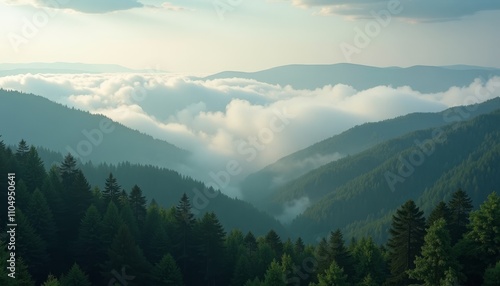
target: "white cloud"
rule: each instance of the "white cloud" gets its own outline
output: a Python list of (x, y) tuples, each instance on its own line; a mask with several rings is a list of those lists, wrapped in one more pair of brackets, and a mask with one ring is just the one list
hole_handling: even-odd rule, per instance
[[(463, 88), (452, 87), (444, 93), (423, 94), (408, 87), (393, 88), (389, 86), (380, 86), (361, 91), (345, 85), (326, 86), (312, 90), (297, 90), (287, 86), (272, 85), (245, 79), (230, 79), (204, 80), (167, 74), (36, 74), (0, 77), (0, 86), (7, 89), (13, 89), (41, 95), (59, 103), (96, 113), (101, 113), (125, 125), (177, 145), (192, 152), (192, 169), (182, 171), (199, 179), (211, 181), (210, 172), (224, 171), (229, 160), (237, 160), (241, 168), (241, 174), (231, 177), (231, 184), (239, 181), (247, 174), (275, 161), (281, 157), (357, 125), (369, 121), (378, 121), (414, 112), (440, 111), (447, 107), (483, 101), (500, 95), (499, 78), (494, 78), (486, 83), (477, 80)], [(485, 96), (475, 96), (479, 90)], [(232, 188), (234, 196), (238, 194), (236, 189)]]
[(488, 0), (462, 1), (436, 0), (355, 0), (290, 0), (294, 6), (303, 8), (316, 7), (320, 7), (319, 14), (324, 15), (334, 14), (357, 18), (372, 18), (371, 13), (383, 10), (388, 10), (388, 7), (395, 7), (394, 9), (401, 12), (391, 15), (398, 17), (407, 19), (413, 22), (446, 21), (459, 19), (464, 16), (472, 15), (478, 12), (483, 11), (500, 10), (500, 2)]

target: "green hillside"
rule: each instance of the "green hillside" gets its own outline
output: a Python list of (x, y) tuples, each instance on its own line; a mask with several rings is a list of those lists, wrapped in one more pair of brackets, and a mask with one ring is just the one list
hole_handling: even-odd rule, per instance
[[(387, 224), (391, 218), (387, 216), (406, 200), (411, 199), (421, 202), (425, 211), (429, 211), (437, 202), (449, 199), (451, 193), (459, 188), (466, 190), (476, 204), (482, 202), (486, 196), (500, 181), (498, 174), (500, 170), (499, 158), (500, 138), (500, 110), (464, 122), (448, 125), (444, 127), (417, 131), (378, 145), (361, 153), (331, 163), (303, 176), (290, 184), (290, 193), (284, 187), (275, 198), (279, 203), (287, 198), (306, 196), (313, 200), (313, 205), (294, 221), (291, 227), (292, 232), (309, 233), (309, 238), (324, 234), (327, 230), (335, 227), (346, 228), (350, 235), (361, 233), (377, 232), (380, 240), (386, 239)], [(426, 142), (423, 148), (421, 142)]]

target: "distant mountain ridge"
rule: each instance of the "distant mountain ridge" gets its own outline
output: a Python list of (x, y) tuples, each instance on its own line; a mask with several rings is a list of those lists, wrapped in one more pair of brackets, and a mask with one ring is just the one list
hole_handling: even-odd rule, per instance
[(477, 78), (488, 79), (494, 76), (500, 76), (500, 69), (475, 67), (462, 65), (445, 67), (425, 66), (414, 66), (405, 68), (395, 67), (387, 67), (383, 68), (344, 63), (328, 65), (291, 65), (281, 66), (256, 72), (245, 72), (227, 71), (208, 76), (203, 79), (238, 78), (253, 79), (262, 82), (284, 86), (289, 85), (297, 89), (314, 89), (329, 85), (343, 84), (351, 86), (358, 90), (363, 90), (382, 85), (389, 85), (394, 87), (409, 86), (413, 89), (425, 93), (430, 93), (446, 91), (453, 86), (461, 87), (470, 84)]
[(96, 115), (86, 112), (66, 107), (39, 96), (0, 89), (0, 132), (7, 144), (17, 144), (22, 138), (36, 146), (42, 146), (64, 154), (71, 153), (83, 160), (98, 163), (104, 162), (114, 164), (126, 161), (134, 163), (145, 164), (171, 168), (177, 170), (184, 165), (189, 152), (164, 141), (155, 139), (150, 136), (124, 126), (101, 115)]

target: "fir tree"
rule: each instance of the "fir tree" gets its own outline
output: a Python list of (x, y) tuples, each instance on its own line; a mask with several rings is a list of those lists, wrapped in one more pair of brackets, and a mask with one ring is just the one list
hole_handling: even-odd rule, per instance
[(314, 286), (329, 286), (333, 285), (338, 286), (347, 286), (348, 284), (348, 278), (341, 267), (334, 261), (333, 261), (325, 272), (319, 274), (318, 277), (318, 281), (320, 281), (316, 284), (312, 283), (309, 285)]
[(446, 271), (457, 268), (457, 263), (452, 255), (451, 240), (450, 242), (449, 232), (446, 227), (446, 221), (442, 218), (440, 218), (431, 225), (425, 236), (425, 242), (421, 251), (421, 255), (416, 257), (415, 262), (415, 268), (408, 271), (410, 277), (419, 280), (424, 281), (426, 286), (440, 286), (442, 281), (446, 276)]
[(183, 285), (183, 281), (181, 272), (172, 256), (170, 254), (166, 254), (154, 267), (151, 274), (154, 285), (177, 286)]
[(90, 286), (92, 285), (89, 280), (87, 275), (83, 272), (76, 262), (71, 268), (67, 274), (62, 276), (60, 279), (60, 285), (63, 286)]
[(216, 215), (212, 212), (205, 214), (201, 220), (198, 227), (200, 236), (201, 250), (200, 256), (203, 260), (203, 268), (202, 268), (205, 284), (214, 285), (224, 284), (220, 280), (225, 267), (224, 263), (225, 259), (224, 255), (225, 251), (224, 244), (226, 234)]
[(103, 230), (101, 217), (97, 209), (94, 205), (91, 205), (86, 212), (80, 224), (78, 238), (76, 244), (76, 253), (79, 261), (85, 271), (90, 274), (90, 280), (94, 286), (97, 284), (100, 278), (99, 271), (99, 266), (105, 253), (102, 236)]
[(473, 207), (472, 205), (472, 201), (466, 192), (465, 192), (460, 189), (454, 193), (449, 203), (450, 217), (449, 226), (450, 224), (450, 232), (452, 244), (455, 244), (463, 235), (467, 230), (467, 226), (469, 223), (469, 215)]
[(279, 263), (275, 260), (273, 260), (270, 265), (265, 275), (264, 281), (262, 285), (265, 286), (286, 286), (286, 284), (284, 278), (284, 273), (282, 268)]
[(105, 182), (105, 187), (103, 193), (103, 197), (106, 203), (108, 203), (111, 201), (116, 204), (118, 203), (118, 199), (120, 195), (120, 192), (121, 188), (117, 181), (117, 180), (113, 175), (111, 172)]
[(412, 200), (408, 200), (402, 207), (398, 209), (396, 213), (393, 217), (392, 224), (390, 231), (390, 236), (388, 244), (389, 249), (391, 277), (390, 276), (390, 281), (398, 285), (409, 284), (409, 281), (407, 271), (414, 268), (414, 262), (416, 255), (420, 253), (420, 249), (423, 244), (423, 239), (425, 231), (425, 220), (423, 216), (423, 212), (418, 208)]
[(274, 230), (270, 230), (266, 235), (265, 237), (265, 241), (271, 248), (275, 253), (276, 256), (274, 257), (281, 257), (281, 256), (283, 252), (283, 244), (280, 237), (279, 236)]
[(129, 196), (129, 200), (130, 206), (138, 224), (140, 224), (144, 223), (145, 218), (147, 209), (146, 208), (146, 199), (144, 195), (143, 197), (142, 190), (136, 185), (135, 184), (131, 191)]

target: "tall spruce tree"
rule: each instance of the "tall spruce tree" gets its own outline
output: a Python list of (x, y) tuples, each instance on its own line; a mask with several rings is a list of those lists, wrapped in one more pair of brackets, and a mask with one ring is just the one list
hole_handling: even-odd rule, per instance
[(446, 278), (446, 274), (450, 268), (455, 270), (459, 267), (452, 253), (451, 243), (449, 233), (446, 222), (444, 218), (440, 218), (433, 223), (429, 228), (424, 238), (425, 242), (421, 250), (421, 254), (415, 258), (415, 268), (408, 271), (410, 277), (424, 282), (427, 286), (438, 286), (442, 285)]
[(334, 261), (333, 261), (325, 272), (318, 274), (318, 283), (314, 284), (314, 283), (309, 284), (312, 286), (333, 286), (331, 285), (340, 286), (345, 286), (349, 285), (348, 282), (348, 277), (344, 272), (342, 268)]
[(102, 261), (102, 258), (105, 254), (105, 250), (102, 237), (103, 229), (100, 213), (94, 205), (91, 205), (87, 210), (80, 224), (78, 237), (75, 249), (76, 256), (83, 269), (89, 274), (89, 278), (93, 285), (97, 285), (101, 278), (99, 265)]
[(189, 199), (185, 193), (184, 193), (175, 209), (176, 238), (174, 236), (174, 244), (175, 256), (182, 273), (186, 285), (194, 285), (196, 276), (192, 274), (194, 273), (199, 276), (199, 261), (196, 259), (199, 254), (198, 242), (194, 230), (196, 223), (194, 216), (191, 210), (191, 205)]
[(407, 285), (410, 281), (406, 271), (414, 268), (414, 261), (416, 256), (420, 253), (420, 249), (423, 244), (423, 240), (425, 232), (425, 219), (421, 210), (415, 205), (414, 201), (409, 200), (399, 208), (393, 216), (392, 223), (389, 233), (390, 237), (388, 242), (391, 276), (389, 280), (390, 284), (403, 285)]
[(165, 254), (160, 261), (156, 263), (153, 269), (151, 274), (152, 278), (151, 279), (154, 284), (152, 285), (176, 286), (182, 286), (183, 284), (182, 274), (175, 261), (173, 257), (169, 254)]
[(120, 196), (120, 192), (121, 188), (117, 181), (117, 180), (113, 175), (111, 172), (105, 182), (105, 187), (103, 193), (103, 197), (106, 203), (108, 203), (111, 201), (116, 204), (118, 205), (118, 200)]
[(228, 284), (221, 280), (224, 273), (226, 257), (224, 255), (225, 251), (225, 247), (224, 243), (226, 235), (224, 229), (213, 211), (204, 215), (198, 226), (198, 233), (200, 236), (200, 245), (201, 251), (200, 256), (203, 261), (202, 274), (205, 285), (217, 285)]
[(474, 242), (481, 253), (482, 259), (486, 265), (492, 265), (500, 259), (500, 197), (494, 192), (489, 195), (484, 203), (480, 205), (479, 209), (471, 213), (470, 218), (471, 219), (470, 226), (470, 232), (467, 234), (469, 239)]
[(63, 286), (90, 286), (92, 285), (89, 280), (87, 274), (80, 268), (78, 264), (75, 263), (66, 275), (61, 276), (60, 281), (60, 285)]
[(467, 226), (469, 223), (469, 216), (472, 209), (473, 208), (472, 201), (468, 195), (462, 190), (460, 189), (454, 193), (453, 192), (452, 198), (449, 203), (450, 219), (449, 223), (450, 227), (450, 231), (451, 241), (453, 245), (464, 235), (467, 230)]
[(447, 205), (443, 202), (439, 202), (438, 204), (430, 214), (426, 222), (427, 227), (429, 227), (436, 221), (442, 218), (446, 221), (447, 228), (450, 225), (451, 221), (451, 215), (450, 210)]
[(129, 195), (129, 200), (130, 206), (138, 224), (141, 225), (143, 224), (146, 216), (146, 212), (147, 210), (146, 206), (147, 202), (145, 196), (144, 197), (142, 191), (139, 186), (135, 185), (134, 185)]
[(275, 258), (280, 258), (283, 252), (283, 242), (282, 242), (280, 237), (274, 230), (270, 230), (266, 235), (265, 237), (265, 241), (271, 248), (275, 253)]
[(338, 228), (335, 232), (331, 232), (329, 237), (327, 249), (328, 263), (335, 261), (339, 266), (339, 267), (344, 269), (344, 272), (347, 276), (352, 277), (354, 276), (353, 260), (350, 254), (345, 246), (343, 236), (341, 231)]

